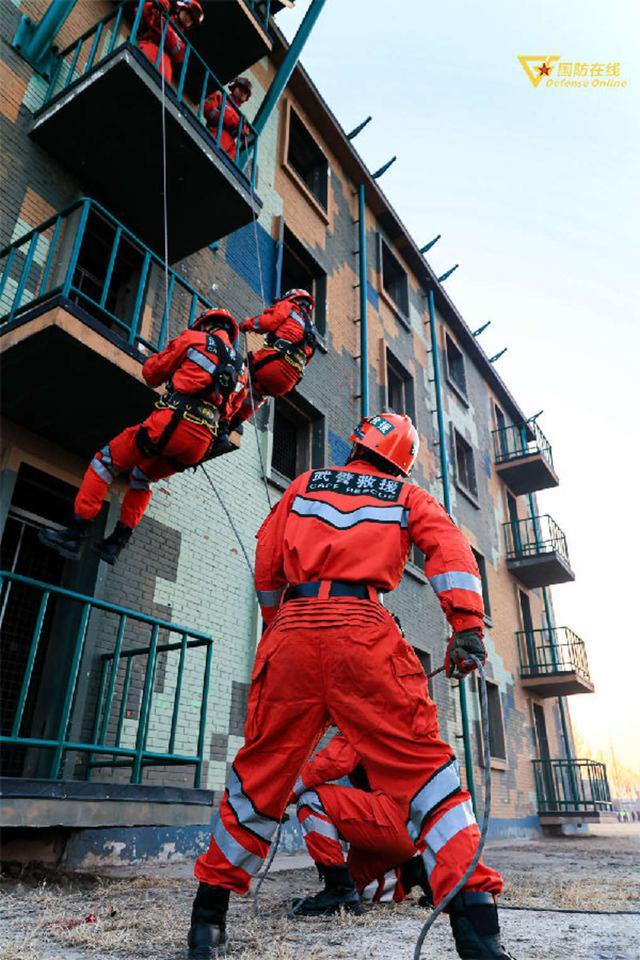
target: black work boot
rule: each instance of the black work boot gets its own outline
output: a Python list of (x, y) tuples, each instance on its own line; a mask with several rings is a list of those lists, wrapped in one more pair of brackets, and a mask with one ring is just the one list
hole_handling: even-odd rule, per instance
[(188, 960), (210, 960), (225, 955), (227, 942), (226, 927), (226, 916), (228, 909), (230, 891), (221, 887), (200, 883), (193, 905), (191, 919), (191, 925), (188, 937)]
[(515, 960), (500, 943), (500, 931), (497, 909), (493, 895), (487, 892), (467, 891), (463, 890), (453, 898), (448, 908), (450, 923), (459, 957), (469, 960), (484, 960), (489, 957), (493, 960)]
[(357, 915), (362, 914), (362, 909), (360, 899), (346, 865), (338, 866), (328, 866), (316, 864), (318, 871), (325, 882), (325, 888), (316, 895), (294, 901), (292, 905), (292, 913), (301, 916), (323, 916), (337, 913), (341, 908)]
[(40, 543), (54, 550), (61, 556), (67, 559), (75, 560), (79, 559), (83, 543), (86, 538), (92, 521), (75, 516), (72, 521), (64, 530), (43, 529), (38, 532), (38, 539)]
[(133, 532), (133, 528), (127, 526), (118, 521), (114, 529), (110, 535), (98, 543), (93, 545), (92, 549), (102, 560), (112, 565), (114, 565), (121, 552), (127, 545)]
[(420, 906), (433, 906), (433, 898), (422, 856), (416, 855), (401, 864), (400, 869), (400, 880), (405, 896), (417, 885), (423, 890), (423, 895), (419, 900)]

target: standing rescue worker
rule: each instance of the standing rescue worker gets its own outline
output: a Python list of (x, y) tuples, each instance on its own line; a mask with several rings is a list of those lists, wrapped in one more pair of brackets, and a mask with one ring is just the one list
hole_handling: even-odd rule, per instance
[[(484, 662), (482, 585), (469, 543), (436, 500), (419, 487), (404, 482), (418, 455), (418, 435), (409, 417), (386, 413), (363, 420), (352, 434), (353, 448), (347, 466), (308, 471), (294, 480), (258, 532), (255, 583), (267, 628), (258, 647), (249, 694), (244, 744), (235, 758), (207, 853), (198, 858), (194, 872), (200, 882), (193, 909), (189, 942), (192, 960), (214, 956), (218, 946), (226, 942), (225, 922), (230, 891), (244, 894), (266, 855), (301, 769), (327, 723), (334, 723), (361, 757), (377, 786), (402, 807), (405, 832), (422, 856), (436, 906), (450, 892), (469, 867), (478, 847), (479, 833), (468, 792), (462, 789), (453, 749), (440, 738), (435, 704), (428, 698), (422, 666), (378, 596), (397, 587), (413, 543), (425, 553), (425, 571), (452, 629), (445, 659), (447, 676), (461, 676), (476, 668), (471, 655)], [(448, 909), (459, 956), (470, 958), (510, 958), (500, 943), (495, 895), (503, 889), (500, 875), (480, 862)]]
[[(175, 18), (170, 16), (171, 6), (169, 0), (149, 0), (143, 7), (138, 45), (141, 50), (155, 66), (157, 62), (160, 44), (164, 30), (164, 47), (157, 68), (167, 82), (172, 83), (174, 79), (174, 69), (182, 64), (185, 54), (186, 44), (175, 29), (176, 23), (182, 34), (188, 34), (204, 21), (204, 11), (198, 0), (177, 0)], [(169, 21), (165, 31), (164, 29), (167, 17)]]
[(316, 349), (317, 333), (313, 320), (315, 301), (309, 292), (303, 289), (293, 289), (288, 291), (261, 315), (244, 320), (239, 327), (242, 331), (266, 334), (265, 340), (266, 346), (248, 357), (250, 377), (250, 384), (242, 401), (237, 401), (231, 423), (231, 429), (249, 418), (269, 396), (277, 397), (288, 393), (298, 385)]
[(235, 386), (237, 353), (235, 348), (239, 333), (237, 323), (227, 309), (211, 309), (202, 314), (190, 328), (171, 341), (163, 351), (149, 357), (141, 368), (144, 379), (152, 388), (167, 382), (168, 390), (144, 422), (127, 428), (97, 452), (86, 472), (75, 500), (73, 522), (64, 530), (41, 530), (39, 540), (68, 559), (78, 559), (91, 523), (99, 512), (108, 489), (119, 474), (128, 473), (128, 487), (122, 502), (120, 517), (113, 532), (92, 549), (106, 562), (113, 564), (127, 543), (151, 500), (151, 483), (198, 464), (206, 458), (217, 432), (219, 413)]
[[(250, 131), (247, 125), (243, 123), (242, 130), (240, 128), (242, 117), (239, 107), (248, 101), (252, 93), (252, 85), (249, 79), (245, 77), (238, 77), (232, 81), (229, 87), (229, 95), (226, 99), (221, 123), (220, 144), (221, 148), (235, 161), (237, 157), (238, 140), (243, 140), (245, 145)], [(222, 91), (217, 91), (207, 97), (204, 103), (204, 115), (206, 123), (213, 137), (217, 141), (219, 128), (223, 97)]]
[[(392, 797), (375, 787), (375, 776), (366, 763), (342, 735), (338, 734), (304, 766), (294, 787), (293, 794), (303, 837), (309, 853), (325, 883), (324, 891), (293, 903), (296, 915), (316, 916), (334, 913), (340, 909), (360, 913), (360, 899), (370, 902), (401, 902), (414, 886), (420, 885), (427, 902), (433, 902), (424, 864), (406, 830), (404, 808)], [(330, 783), (344, 777), (349, 777), (351, 787)], [(348, 859), (345, 865), (341, 840), (349, 843)]]

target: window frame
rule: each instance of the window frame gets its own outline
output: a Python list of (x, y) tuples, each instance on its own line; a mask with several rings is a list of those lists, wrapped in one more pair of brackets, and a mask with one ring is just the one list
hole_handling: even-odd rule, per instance
[[(409, 286), (409, 274), (394, 251), (391, 245), (379, 231), (378, 238), (379, 292), (383, 299), (406, 328), (410, 330), (409, 311), (410, 307)], [(401, 303), (397, 300), (385, 284), (385, 252), (399, 270), (404, 281), (404, 288), (405, 302)]]
[(484, 608), (485, 612), (484, 619), (487, 624), (492, 624), (491, 605), (487, 572), (487, 564), (485, 556), (475, 547), (471, 545), (471, 549), (479, 569), (481, 583)]
[[(489, 758), (485, 754), (481, 727), (482, 719), (478, 724), (480, 761), (483, 766), (487, 766), (487, 758), (492, 769), (504, 770), (508, 769), (508, 754), (502, 695), (499, 684), (494, 680), (486, 678), (489, 714)], [(492, 733), (495, 729), (495, 719), (499, 722), (498, 730), (499, 740), (504, 756), (493, 754)], [(480, 678), (476, 677), (476, 690), (479, 701), (480, 697)], [(498, 705), (498, 714), (496, 718), (495, 712), (492, 720), (492, 703)]]
[[(286, 108), (286, 117), (285, 134), (283, 142), (282, 166), (294, 183), (302, 193), (322, 220), (328, 225), (330, 221), (329, 209), (330, 205), (330, 188), (331, 170), (328, 158), (308, 125), (291, 101), (287, 99)], [(323, 157), (326, 164), (326, 207), (316, 195), (302, 175), (290, 160), (292, 115)]]
[[(281, 238), (282, 250), (280, 268), (280, 285), (283, 290), (289, 289), (288, 283), (283, 282), (285, 256), (288, 252), (291, 257), (297, 260), (303, 270), (307, 270), (311, 282), (300, 284), (293, 284), (293, 288), (302, 286), (311, 292), (316, 302), (316, 307), (314, 311), (314, 320), (319, 337), (319, 344), (322, 350), (326, 352), (326, 341), (328, 329), (328, 273), (283, 219)], [(318, 326), (318, 307), (320, 303), (322, 307), (321, 313), (323, 329)], [(318, 281), (322, 281), (322, 289), (318, 291)]]
[[(270, 421), (271, 433), (267, 480), (281, 490), (286, 489), (294, 478), (307, 470), (324, 466), (326, 461), (326, 425), (325, 416), (293, 390), (288, 395), (275, 398), (272, 408)], [(285, 417), (296, 425), (299, 433), (302, 428), (307, 427), (306, 448), (302, 455), (296, 450), (296, 459), (295, 476), (289, 477), (273, 465), (276, 419), (279, 407), (284, 407), (286, 411)]]
[[(384, 342), (384, 402), (388, 409), (398, 413), (407, 413), (418, 430), (417, 423), (414, 377)], [(403, 398), (403, 410), (398, 410), (392, 405), (389, 386), (389, 371), (402, 384)]]
[[(475, 507), (479, 509), (478, 490), (478, 475), (476, 467), (475, 452), (473, 447), (460, 431), (452, 425), (452, 435), (453, 459), (455, 467), (455, 482), (456, 486)], [(469, 487), (461, 475), (460, 467), (458, 457), (458, 452), (459, 446), (466, 448), (470, 456), (473, 473), (473, 478), (475, 489)]]
[[(445, 347), (444, 352), (446, 381), (453, 391), (462, 401), (467, 407), (469, 405), (468, 394), (468, 388), (465, 361), (465, 356), (455, 340), (451, 336), (445, 329)], [(463, 386), (460, 385), (454, 375), (450, 361), (451, 354), (454, 350), (458, 355), (455, 359), (459, 361), (462, 372), (462, 378)]]

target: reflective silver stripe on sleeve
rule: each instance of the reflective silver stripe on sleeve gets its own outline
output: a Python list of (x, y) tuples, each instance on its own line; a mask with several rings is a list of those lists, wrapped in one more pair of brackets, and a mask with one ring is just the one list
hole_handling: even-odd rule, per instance
[(437, 854), (453, 837), (463, 830), (475, 824), (476, 821), (470, 801), (466, 800), (446, 812), (427, 833), (425, 837), (426, 847), (423, 857), (428, 875), (432, 871), (437, 861)]
[(98, 457), (94, 457), (90, 464), (92, 468), (100, 478), (108, 484), (111, 484), (115, 478), (115, 476), (103, 463)]
[(258, 599), (260, 605), (266, 607), (274, 607), (279, 605), (284, 588), (279, 588), (281, 589), (271, 591), (265, 590), (258, 590), (256, 591)]
[(407, 830), (413, 842), (417, 842), (422, 827), (427, 817), (442, 801), (461, 788), (458, 762), (454, 758), (450, 763), (436, 773), (418, 792), (411, 801), (409, 811), (409, 818), (407, 822)]
[(138, 467), (134, 467), (130, 472), (128, 485), (131, 489), (148, 490), (150, 489), (150, 480)]
[(215, 374), (216, 366), (214, 362), (194, 348), (191, 347), (187, 349), (186, 358), (195, 363), (211, 375)]
[(214, 838), (221, 851), (232, 866), (239, 868), (252, 875), (258, 872), (263, 862), (262, 858), (245, 849), (227, 830), (219, 815), (213, 831)]
[(311, 517), (322, 520), (339, 529), (347, 529), (366, 521), (398, 524), (403, 527), (408, 527), (408, 509), (401, 505), (381, 506), (365, 506), (357, 508), (353, 511), (343, 512), (325, 502), (318, 500), (310, 500), (297, 495), (290, 510), (300, 516)]
[(241, 782), (236, 772), (232, 766), (227, 784), (228, 802), (234, 812), (239, 823), (268, 843), (270, 843), (277, 829), (278, 823), (271, 818), (264, 816), (256, 811), (249, 797), (244, 793)]
[(306, 327), (305, 320), (296, 312), (292, 310), (289, 315), (291, 319), (295, 320), (304, 330)]
[(312, 814), (301, 821), (301, 828), (304, 835), (306, 836), (313, 833), (318, 834), (333, 840), (339, 841), (339, 835), (337, 830), (334, 825)]
[(112, 460), (110, 446), (111, 445), (107, 444), (100, 451), (102, 462), (106, 465), (110, 467), (112, 466)]
[(480, 579), (474, 575), (463, 571), (451, 571), (446, 573), (433, 576), (428, 579), (435, 592), (439, 594), (452, 589), (460, 589), (474, 592), (482, 596), (482, 588)]

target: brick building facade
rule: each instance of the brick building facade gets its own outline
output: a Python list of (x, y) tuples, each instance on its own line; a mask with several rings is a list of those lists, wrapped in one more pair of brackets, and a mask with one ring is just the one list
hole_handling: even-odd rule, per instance
[[(290, 478), (309, 466), (344, 463), (362, 395), (358, 186), (365, 185), (367, 374), (371, 411), (388, 406), (411, 414), (421, 435), (421, 449), (413, 480), (443, 499), (442, 452), (444, 446), (452, 515), (477, 552), (485, 589), (492, 735), (491, 759), (482, 756), (476, 681), (465, 682), (475, 783), (489, 761), (494, 775), (493, 833), (526, 835), (548, 824), (598, 816), (606, 795), (574, 758), (564, 694), (592, 691), (581, 640), (556, 628), (548, 585), (573, 578), (562, 533), (537, 514), (535, 491), (557, 483), (547, 442), (505, 386), (471, 332), (476, 318), (463, 319), (305, 71), (297, 65), (256, 146), (231, 162), (198, 117), (198, 96), (214, 26), (206, 22), (193, 40), (192, 73), (165, 83), (131, 38), (138, 4), (77, 3), (56, 39), (62, 64), (52, 79), (41, 76), (11, 44), (23, 14), (38, 23), (47, 5), (33, 0), (12, 0), (3, 17), (1, 125), (6, 163), (2, 175), (0, 340), (4, 356), (0, 529), (2, 540), (5, 707), (2, 717), (9, 826), (60, 824), (88, 830), (99, 847), (117, 826), (128, 856), (166, 844), (188, 851), (200, 843), (227, 770), (239, 745), (259, 621), (249, 570), (219, 502), (200, 470), (158, 482), (150, 508), (118, 565), (108, 568), (87, 550), (81, 564), (65, 563), (38, 546), (36, 532), (44, 523), (64, 523), (88, 458), (97, 446), (150, 409), (154, 395), (141, 383), (140, 362), (208, 303), (221, 304), (240, 318), (258, 313), (282, 288), (312, 285), (319, 307), (320, 348), (299, 389), (247, 424), (238, 450), (207, 468), (250, 553), (256, 529)], [(241, 70), (254, 82), (246, 116), (253, 119), (287, 49), (273, 19), (261, 20), (261, 5), (236, 1), (204, 6), (217, 31), (243, 37), (244, 62), (206, 64), (224, 82)], [(414, 555), (400, 585), (387, 601), (428, 670), (442, 663), (447, 624)], [(440, 674), (431, 684), (444, 736), (463, 753), (463, 723), (457, 689)], [(169, 307), (165, 307), (162, 231), (162, 109), (166, 110)], [(125, 487), (116, 482), (97, 526), (112, 527)], [(51, 783), (50, 796), (38, 806), (27, 785), (36, 779)], [(431, 324), (435, 322), (441, 377), (435, 377)], [(72, 785), (61, 817), (56, 782)], [(208, 655), (211, 673), (203, 716), (202, 694)], [(53, 587), (33, 646), (46, 586)], [(140, 825), (136, 841), (121, 825)]]

